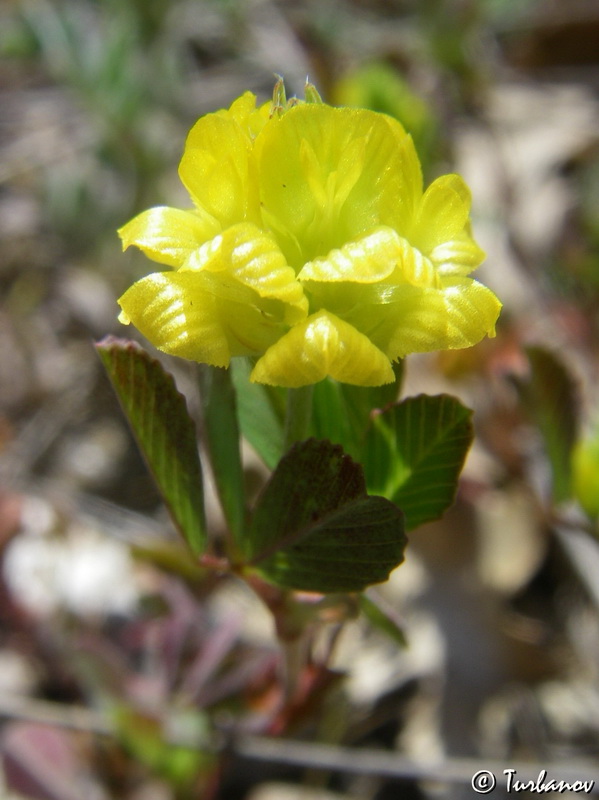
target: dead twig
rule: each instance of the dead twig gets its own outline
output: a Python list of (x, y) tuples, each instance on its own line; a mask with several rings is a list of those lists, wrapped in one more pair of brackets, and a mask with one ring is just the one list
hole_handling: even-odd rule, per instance
[[(586, 763), (552, 762), (537, 764), (526, 762), (503, 762), (470, 758), (446, 758), (428, 763), (417, 762), (393, 752), (369, 749), (327, 745), (288, 739), (266, 737), (257, 735), (232, 736), (227, 748), (233, 754), (250, 760), (344, 773), (374, 775), (384, 778), (417, 780), (469, 785), (475, 776), (482, 771), (493, 773), (498, 785), (506, 785), (509, 773), (520, 782), (545, 781), (585, 782), (593, 785), (588, 794), (599, 795), (599, 769)], [(70, 706), (18, 696), (5, 696), (0, 699), (0, 717), (66, 728), (102, 736), (113, 736), (116, 732), (109, 720), (99, 712), (79, 706)], [(173, 745), (194, 748), (198, 743), (182, 734), (168, 741)]]

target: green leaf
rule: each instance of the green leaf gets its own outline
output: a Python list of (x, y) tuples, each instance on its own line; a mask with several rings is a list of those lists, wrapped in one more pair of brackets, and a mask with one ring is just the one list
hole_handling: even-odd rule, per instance
[(530, 418), (539, 428), (551, 468), (554, 500), (559, 503), (570, 498), (572, 485), (571, 464), (572, 451), (577, 438), (579, 421), (577, 392), (575, 382), (568, 370), (558, 357), (549, 351), (539, 347), (531, 347), (526, 350), (530, 366), (530, 378), (528, 382), (517, 381), (523, 402)]
[(360, 596), (360, 607), (370, 623), (387, 635), (392, 641), (402, 647), (407, 647), (407, 642), (399, 618), (395, 611), (385, 599), (380, 594), (373, 589), (369, 589), (368, 591)]
[(412, 530), (422, 524), (440, 517), (454, 501), (460, 473), (473, 438), (471, 412), (456, 399), (447, 395), (432, 396), (420, 395), (403, 401), (373, 415), (371, 427), (367, 435), (364, 464), (368, 489), (388, 498), (402, 508), (406, 518), (406, 530)]
[(237, 416), (235, 391), (229, 370), (200, 363), (199, 368), (199, 379), (203, 411), (203, 430), (217, 490), (228, 526), (233, 538), (232, 544), (235, 545), (242, 536), (245, 515), (243, 471), (241, 462), (239, 429)]
[(172, 574), (196, 587), (209, 576), (215, 574), (188, 557), (188, 550), (177, 542), (161, 539), (157, 541), (150, 540), (141, 544), (131, 543), (131, 552), (135, 559), (157, 566), (163, 572)]
[(273, 470), (283, 453), (285, 404), (285, 393), (283, 389), (250, 382), (249, 377), (252, 368), (247, 359), (238, 358), (233, 360), (231, 364), (232, 379), (237, 393), (238, 419), (242, 434), (269, 468)]
[(362, 468), (343, 452), (342, 448), (329, 442), (311, 439), (294, 445), (281, 460), (259, 499), (253, 515), (246, 546), (247, 559), (268, 580), (282, 587), (325, 593), (336, 592), (361, 591), (369, 585), (386, 580), (391, 570), (401, 563), (406, 542), (401, 511), (385, 498), (367, 496)]
[[(137, 761), (164, 778), (173, 786), (189, 789), (192, 784), (197, 785), (198, 775), (211, 772), (215, 766), (215, 758), (210, 746), (213, 735), (207, 715), (202, 712), (193, 711), (186, 714), (171, 712), (171, 718), (159, 719), (121, 704), (112, 711), (115, 734), (122, 745)], [(189, 732), (190, 744), (174, 744), (169, 741), (168, 728), (179, 728)], [(184, 797), (189, 795), (186, 791)]]
[(202, 473), (198, 451), (195, 427), (187, 411), (185, 400), (176, 388), (173, 379), (156, 359), (152, 358), (136, 343), (108, 337), (96, 346), (139, 445), (174, 522), (195, 555), (203, 554), (207, 538), (204, 513)]

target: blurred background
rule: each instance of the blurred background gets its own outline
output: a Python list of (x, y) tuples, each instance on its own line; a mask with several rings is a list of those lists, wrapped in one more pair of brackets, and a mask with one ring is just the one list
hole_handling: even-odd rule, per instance
[[(0, 4), (0, 738), (3, 797), (54, 800), (142, 800), (312, 798), (472, 797), (468, 773), (461, 782), (419, 779), (411, 765), (433, 764), (442, 757), (472, 759), (479, 766), (529, 763), (534, 774), (556, 762), (580, 777), (591, 772), (599, 754), (599, 433), (598, 353), (599, 253), (599, 1), (591, 0), (265, 0), (3, 0)], [(201, 114), (226, 106), (248, 88), (267, 101), (277, 73), (284, 75), (288, 93), (302, 95), (306, 75), (329, 103), (369, 107), (396, 116), (414, 136), (428, 182), (441, 173), (459, 171), (473, 189), (473, 231), (489, 257), (477, 274), (505, 303), (496, 338), (472, 349), (407, 359), (404, 394), (449, 391), (475, 410), (477, 438), (464, 472), (456, 504), (443, 519), (412, 534), (407, 561), (381, 590), (405, 632), (405, 647), (358, 619), (339, 634), (332, 677), (314, 712), (289, 730), (295, 737), (394, 753), (409, 764), (403, 776), (318, 770), (310, 763), (291, 769), (256, 753), (232, 753), (220, 774), (211, 751), (235, 721), (256, 732), (267, 709), (277, 659), (268, 618), (254, 599), (233, 583), (215, 585), (186, 564), (92, 346), (105, 335), (135, 336), (117, 323), (116, 297), (149, 267), (140, 254), (122, 254), (115, 229), (149, 205), (188, 205), (176, 173), (188, 129)], [(196, 412), (196, 387), (191, 366), (164, 359)], [(246, 455), (248, 486), (258, 485), (264, 469), (249, 449)], [(573, 482), (572, 453), (588, 442), (584, 474)]]

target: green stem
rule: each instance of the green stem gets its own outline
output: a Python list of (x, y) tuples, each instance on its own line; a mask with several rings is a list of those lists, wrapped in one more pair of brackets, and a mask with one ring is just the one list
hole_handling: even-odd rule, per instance
[(283, 658), (281, 679), (285, 702), (288, 706), (299, 701), (301, 681), (304, 671), (310, 660), (310, 640), (307, 630), (292, 639), (285, 640), (281, 638), (280, 643)]
[(281, 653), (280, 678), (284, 702), (288, 706), (298, 699), (302, 675), (310, 660), (311, 641), (310, 626), (312, 619), (305, 615), (304, 606), (296, 601), (291, 591), (278, 588), (266, 582), (254, 573), (245, 577), (248, 584), (271, 612)]
[(284, 434), (284, 452), (287, 452), (294, 443), (306, 439), (308, 434), (312, 411), (313, 384), (295, 389), (288, 389), (286, 411)]
[(200, 364), (198, 369), (203, 415), (203, 431), (217, 490), (229, 531), (227, 555), (234, 560), (243, 531), (244, 521), (244, 486), (240, 447), (240, 435), (236, 407), (236, 395), (229, 370)]

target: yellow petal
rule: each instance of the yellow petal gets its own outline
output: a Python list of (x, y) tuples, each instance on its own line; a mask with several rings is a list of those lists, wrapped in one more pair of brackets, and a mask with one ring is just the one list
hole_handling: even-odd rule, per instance
[(457, 275), (467, 275), (483, 262), (486, 254), (476, 243), (468, 231), (464, 231), (462, 234), (434, 248), (430, 254), (430, 258), (437, 270), (438, 274), (442, 276)]
[(179, 271), (171, 273), (155, 273), (135, 283), (119, 300), (122, 309), (121, 322), (131, 322), (157, 348), (171, 354), (216, 366), (228, 366), (230, 357), (242, 355), (261, 355), (287, 330), (284, 319), (285, 307), (278, 301), (269, 299), (261, 300), (254, 291), (234, 281), (224, 282), (212, 274), (189, 271)]
[(122, 227), (118, 232), (125, 249), (132, 245), (137, 246), (152, 260), (175, 267), (182, 265), (192, 252), (202, 244), (216, 235), (220, 227), (214, 218), (198, 211), (187, 211), (166, 207), (156, 207), (143, 212)]
[(389, 190), (385, 192), (381, 198), (380, 211), (382, 222), (397, 229), (399, 233), (405, 236), (415, 217), (423, 193), (423, 181), (421, 165), (412, 138), (397, 120), (388, 116), (383, 117), (394, 139), (394, 147), (393, 158), (388, 164), (388, 169), (392, 179), (388, 178)]
[(387, 225), (401, 231), (398, 225), (403, 215), (411, 217), (415, 202), (419, 199), (419, 165), (409, 139), (399, 124), (380, 114), (365, 110), (337, 109), (321, 104), (304, 104), (295, 107), (270, 122), (255, 140), (255, 156), (258, 167), (263, 218), (273, 230), (290, 264), (299, 270), (305, 263), (321, 257), (381, 225)]
[(363, 169), (367, 140), (367, 136), (361, 135), (347, 142), (344, 150), (339, 151), (337, 163), (322, 158), (322, 154), (315, 151), (311, 142), (303, 138), (300, 143), (299, 156), (307, 182), (317, 207), (325, 216), (340, 209), (358, 180)]
[(201, 118), (190, 131), (179, 168), (179, 175), (195, 204), (212, 216), (224, 227), (257, 216), (257, 195), (255, 179), (251, 178), (250, 156), (251, 148), (251, 139), (248, 132), (227, 112), (218, 112)]
[(363, 335), (350, 325), (329, 312), (320, 311), (294, 327), (275, 344), (271, 346), (257, 363), (249, 378), (253, 381), (273, 385), (296, 387), (316, 383), (329, 376), (341, 382), (365, 386), (374, 386), (392, 382), (394, 375), (389, 359)]
[(408, 235), (410, 242), (428, 256), (437, 247), (460, 236), (467, 224), (471, 205), (471, 196), (470, 191), (461, 177), (457, 175), (449, 174), (436, 179), (428, 188), (423, 196), (413, 228)]
[(398, 259), (399, 235), (391, 229), (382, 227), (331, 252), (326, 256), (307, 263), (300, 272), (298, 276), (300, 280), (327, 281), (352, 281), (362, 283), (371, 283), (384, 279), (393, 272)]
[(487, 335), (491, 337), (495, 336), (495, 325), (502, 305), (492, 291), (478, 282), (466, 277), (445, 279), (443, 288), (437, 289), (406, 286), (404, 294), (397, 302), (378, 310), (385, 314), (394, 314), (397, 323), (385, 346), (373, 334), (372, 339), (383, 348), (390, 359), (395, 360), (413, 352), (424, 352), (447, 349), (460, 349), (474, 345)]
[(298, 279), (311, 282), (309, 288), (313, 291), (317, 291), (312, 282), (346, 282), (366, 284), (377, 283), (389, 278), (392, 283), (409, 282), (416, 285), (433, 286), (438, 285), (438, 276), (432, 263), (393, 230), (382, 226), (371, 233), (330, 252), (325, 258), (320, 258), (306, 264), (299, 274)]
[(270, 116), (270, 109), (271, 103), (267, 102), (258, 108), (256, 108), (256, 96), (251, 92), (247, 91), (233, 102), (228, 110), (224, 112), (220, 112), (222, 116), (231, 116), (239, 126), (247, 132), (252, 140), (256, 136), (268, 121)]
[(250, 223), (240, 223), (229, 228), (193, 253), (184, 269), (223, 272), (243, 285), (252, 289), (261, 297), (276, 299), (290, 306), (286, 320), (291, 324), (306, 317), (308, 309), (308, 302), (293, 269), (289, 266), (272, 236)]
[(226, 336), (220, 324), (216, 299), (202, 289), (201, 277), (191, 272), (153, 273), (132, 285), (118, 301), (126, 318), (159, 350), (188, 359), (222, 367), (229, 365), (230, 351)]

